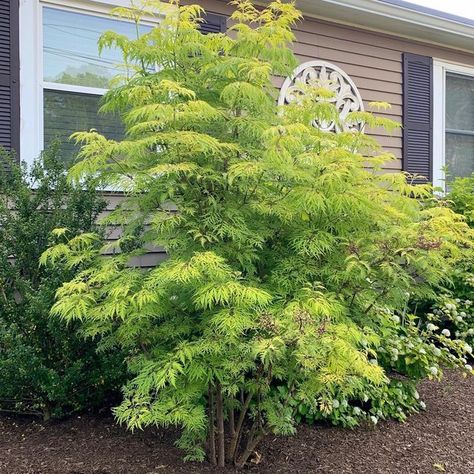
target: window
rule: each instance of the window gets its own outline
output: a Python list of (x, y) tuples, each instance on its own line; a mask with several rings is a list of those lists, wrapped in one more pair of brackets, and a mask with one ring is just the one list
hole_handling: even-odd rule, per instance
[[(21, 55), (21, 141), (22, 159), (31, 162), (52, 140), (59, 139), (62, 143), (62, 155), (67, 162), (71, 162), (77, 152), (77, 147), (69, 138), (74, 131), (95, 129), (109, 138), (116, 139), (123, 135), (123, 127), (119, 116), (98, 114), (102, 96), (110, 86), (110, 80), (122, 71), (116, 68), (122, 61), (120, 51), (107, 49), (99, 56), (97, 43), (101, 34), (110, 29), (133, 39), (137, 34), (135, 24), (119, 19), (111, 18), (109, 12), (112, 7), (122, 4), (121, 0), (92, 2), (85, 0), (31, 0), (22, 4), (20, 11), (20, 18), (22, 42)], [(142, 24), (138, 33), (143, 34), (152, 28), (151, 24)]]
[(446, 164), (448, 171), (448, 182), (451, 176), (470, 176), (474, 171), (474, 76), (466, 76), (450, 73), (446, 73), (446, 125), (445, 132), (446, 136), (445, 147)]
[(474, 69), (439, 62), (435, 62), (434, 69), (434, 159), (433, 167), (434, 173), (434, 184), (445, 189), (449, 188), (450, 181), (456, 177), (470, 176), (474, 171)]

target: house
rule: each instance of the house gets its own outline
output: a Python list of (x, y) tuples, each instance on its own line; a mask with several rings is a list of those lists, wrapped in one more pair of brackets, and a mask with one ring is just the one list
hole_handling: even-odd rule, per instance
[[(443, 166), (448, 165), (451, 176), (467, 175), (474, 171), (474, 21), (422, 7), (400, 0), (295, 0), (306, 17), (297, 25), (295, 51), (302, 65), (294, 72), (296, 76), (313, 75), (322, 78), (330, 75), (339, 95), (341, 113), (366, 107), (370, 101), (386, 101), (393, 105), (384, 115), (403, 123), (403, 130), (391, 135), (378, 130), (370, 131), (386, 150), (394, 153), (398, 160), (387, 165), (392, 169), (421, 174), (441, 186), (445, 186)], [(52, 138), (59, 135), (65, 137), (75, 130), (95, 128), (112, 137), (122, 134), (120, 122), (116, 118), (97, 115), (98, 102), (116, 71), (113, 66), (120, 60), (112, 50), (99, 58), (96, 46), (99, 33), (110, 28), (132, 35), (132, 24), (108, 17), (110, 7), (127, 4), (128, 0), (0, 0), (0, 144), (9, 149), (15, 149), (23, 161), (31, 162)], [(194, 0), (208, 11), (205, 31), (226, 31), (226, 19), (233, 9), (223, 0)], [(282, 78), (277, 85), (281, 88), (280, 102), (291, 101), (294, 79)], [(153, 26), (145, 24), (143, 30)]]

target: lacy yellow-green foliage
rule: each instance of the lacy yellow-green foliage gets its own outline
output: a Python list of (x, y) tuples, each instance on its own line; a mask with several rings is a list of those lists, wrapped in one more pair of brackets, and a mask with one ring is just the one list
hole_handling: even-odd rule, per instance
[[(70, 171), (71, 181), (93, 176), (100, 185), (118, 186), (126, 192), (126, 200), (106, 221), (124, 228), (113, 255), (104, 256), (100, 241), (87, 234), (67, 241), (67, 233), (57, 231), (58, 244), (44, 255), (43, 264), (66, 260), (70, 266), (87, 263), (87, 268), (59, 290), (53, 314), (68, 320), (81, 319), (88, 335), (102, 334), (104, 347), (123, 346), (129, 351), (129, 366), (135, 376), (124, 390), (124, 401), (116, 410), (117, 419), (136, 429), (148, 425), (180, 425), (185, 429), (180, 443), (192, 458), (202, 459), (205, 435), (214, 444), (214, 418), (218, 424), (236, 408), (254, 423), (241, 457), (232, 432), (227, 458), (240, 465), (245, 462), (259, 438), (269, 432), (292, 433), (296, 417), (288, 400), (325, 400), (336, 391), (347, 394), (388, 383), (387, 372), (374, 359), (378, 349), (404, 331), (402, 322), (394, 323), (393, 314), (402, 311), (411, 295), (428, 295), (446, 278), (446, 269), (472, 242), (472, 231), (447, 207), (423, 204), (434, 200), (429, 186), (413, 186), (403, 173), (382, 173), (383, 164), (395, 157), (379, 149), (375, 140), (362, 132), (366, 126), (396, 129), (399, 124), (368, 112), (351, 113), (346, 120), (361, 129), (334, 134), (315, 128), (312, 123), (340, 119), (329, 92), (309, 83), (303, 99), (278, 108), (272, 76), (290, 74), (297, 62), (290, 48), (294, 35), (291, 28), (301, 16), (292, 4), (275, 1), (262, 10), (245, 0), (235, 0), (230, 35), (199, 33), (203, 9), (172, 2), (172, 12), (155, 28), (134, 41), (110, 32), (102, 37), (100, 48), (115, 46), (123, 51), (124, 63), (135, 71), (104, 96), (103, 110), (121, 113), (128, 132), (124, 141), (111, 141), (94, 131), (77, 132), (75, 139), (83, 144), (79, 160)], [(153, 270), (135, 269), (132, 258), (144, 253), (152, 246), (163, 246), (169, 259)], [(115, 12), (139, 23), (143, 15), (164, 7), (158, 2), (149, 1), (130, 10), (121, 8)], [(422, 364), (421, 374), (428, 374), (428, 360)]]

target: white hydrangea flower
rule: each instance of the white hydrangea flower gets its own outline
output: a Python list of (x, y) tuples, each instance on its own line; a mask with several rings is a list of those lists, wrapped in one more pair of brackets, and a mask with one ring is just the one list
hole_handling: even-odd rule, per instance
[(473, 349), (470, 345), (466, 343), (464, 346), (464, 350), (468, 353), (472, 353)]
[(353, 411), (356, 416), (357, 416), (361, 415), (362, 411), (361, 408), (356, 406), (356, 407), (353, 408)]
[(335, 409), (339, 408), (340, 404), (340, 402), (336, 399), (335, 398), (332, 402), (333, 408)]
[(456, 319), (457, 322), (463, 322), (463, 318), (461, 316), (457, 316)]
[(474, 330), (473, 328), (469, 328), (471, 329), (468, 329), (467, 334), (470, 335), (474, 335)]
[(420, 348), (419, 351), (420, 354), (426, 354), (426, 352), (424, 348)]
[(441, 333), (443, 335), (447, 337), (450, 337), (451, 335), (450, 331), (447, 329), (443, 329)]
[(373, 365), (378, 365), (378, 361), (375, 359), (371, 359), (370, 358), (369, 363)]
[(430, 373), (434, 376), (436, 376), (438, 373), (438, 368), (434, 366), (431, 366), (429, 369)]
[(392, 321), (393, 321), (398, 324), (399, 322), (400, 324), (400, 317), (396, 315), (395, 315), (393, 316), (392, 317)]
[(465, 369), (471, 372), (472, 370), (472, 366), (468, 364), (467, 364), (463, 367), (465, 367)]
[(432, 332), (433, 331), (437, 330), (438, 328), (439, 327), (432, 323), (428, 323), (430, 324), (427, 324), (427, 330)]
[(440, 348), (435, 347), (433, 350), (433, 354), (438, 357), (441, 356), (442, 352)]
[(375, 426), (378, 422), (378, 418), (377, 417), (372, 415), (371, 417), (370, 415), (370, 419)]
[(466, 317), (468, 315), (463, 311), (461, 312), (460, 313), (461, 318), (462, 317)]

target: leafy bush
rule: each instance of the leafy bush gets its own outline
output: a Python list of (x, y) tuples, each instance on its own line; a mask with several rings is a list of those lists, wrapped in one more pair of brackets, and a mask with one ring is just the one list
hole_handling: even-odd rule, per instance
[[(471, 248), (464, 252), (460, 258), (456, 259), (448, 275), (448, 280), (445, 285), (438, 290), (436, 296), (416, 302), (418, 313), (425, 314), (424, 324), (436, 324), (438, 333), (443, 331), (451, 338), (461, 339), (466, 342), (468, 348), (474, 344), (474, 250)], [(450, 192), (440, 202), (463, 216), (470, 227), (474, 228), (474, 176), (463, 178), (457, 178), (451, 183)]]
[(443, 368), (453, 366), (453, 362), (464, 367), (468, 372), (473, 371), (464, 358), (472, 353), (472, 348), (462, 340), (453, 340), (436, 325), (442, 323), (441, 315), (430, 314), (430, 323), (425, 328), (421, 318), (408, 314), (401, 317), (387, 310), (387, 312), (393, 322), (392, 327), (388, 323), (384, 329), (384, 334), (369, 361), (373, 364), (382, 366), (388, 377), (387, 383), (378, 385), (365, 381), (357, 381), (357, 385), (351, 388), (349, 384), (342, 387), (337, 386), (324, 397), (314, 401), (309, 405), (295, 401), (300, 418), (308, 422), (322, 420), (338, 425), (353, 427), (365, 420), (376, 425), (380, 419), (395, 419), (403, 422), (408, 415), (426, 408), (416, 389), (417, 382), (427, 377), (439, 377)]
[[(463, 346), (442, 339), (444, 350), (433, 350), (432, 334), (420, 329), (415, 318), (404, 313), (408, 298), (433, 295), (433, 286), (443, 281), (451, 261), (472, 241), (472, 232), (459, 216), (444, 205), (425, 206), (421, 201), (433, 199), (430, 187), (409, 185), (404, 174), (382, 173), (381, 164), (395, 157), (379, 150), (376, 141), (363, 133), (365, 126), (395, 128), (398, 124), (365, 112), (352, 112), (342, 124), (329, 92), (313, 84), (300, 84), (306, 93), (284, 108), (276, 105), (272, 76), (290, 74), (297, 61), (289, 48), (293, 35), (290, 29), (300, 16), (293, 5), (275, 1), (261, 11), (245, 0), (237, 0), (231, 35), (199, 33), (200, 6), (181, 6), (152, 31), (131, 42), (110, 31), (102, 37), (101, 47), (116, 45), (123, 50), (125, 62), (142, 65), (133, 76), (107, 94), (103, 109), (121, 112), (127, 127), (127, 139), (115, 143), (93, 131), (75, 134), (82, 144), (81, 161), (71, 169), (70, 178), (79, 181), (88, 177), (125, 189), (128, 197), (108, 221), (125, 227), (115, 255), (103, 257), (103, 239), (89, 232), (47, 250), (42, 262), (75, 268), (78, 261), (86, 268), (60, 288), (52, 313), (71, 321), (82, 321), (87, 334), (103, 336), (103, 344), (119, 345), (129, 352), (129, 368), (136, 376), (125, 385), (123, 402), (116, 410), (117, 419), (133, 429), (149, 425), (177, 425), (184, 429), (178, 445), (186, 449), (188, 458), (203, 459), (207, 450), (209, 460), (223, 467), (225, 459), (240, 466), (248, 460), (260, 440), (269, 433), (292, 434), (305, 408), (320, 418), (336, 400), (377, 399), (371, 407), (359, 407), (373, 416), (391, 416), (406, 404), (408, 412), (416, 396), (410, 387), (400, 394), (393, 373), (400, 372), (410, 380), (441, 375), (441, 365), (462, 365)], [(164, 247), (170, 257), (158, 267), (147, 271), (134, 267), (132, 258), (157, 245)], [(335, 135), (314, 127), (314, 123), (335, 121), (348, 130)], [(117, 12), (139, 21), (143, 11), (121, 9)], [(149, 72), (156, 63), (160, 71)]]
[(456, 212), (465, 216), (467, 221), (471, 227), (474, 227), (474, 174), (469, 177), (457, 178), (451, 183), (450, 190), (445, 199)]
[[(472, 356), (470, 348), (474, 342), (474, 315), (473, 300), (456, 298), (455, 295), (458, 295), (458, 287), (455, 287), (448, 292), (441, 294), (436, 303), (432, 309), (433, 312), (427, 314), (428, 322), (432, 320), (435, 315), (441, 324), (436, 327), (448, 337), (464, 340), (467, 345), (465, 346), (470, 356)], [(474, 299), (474, 294), (472, 291), (470, 297)]]
[(352, 428), (364, 422), (376, 425), (380, 420), (391, 419), (405, 421), (408, 415), (426, 408), (417, 391), (414, 382), (407, 380), (398, 380), (394, 378), (385, 384), (377, 385), (365, 384), (361, 390), (352, 394), (350, 399), (342, 397), (337, 392), (334, 399), (327, 398), (318, 400), (311, 406), (293, 399), (291, 403), (297, 407), (295, 418), (297, 422), (304, 421), (308, 423), (325, 422), (336, 425)]
[(70, 324), (69, 329), (62, 321), (48, 317), (57, 287), (74, 276), (74, 271), (58, 267), (54, 269), (39, 267), (39, 257), (51, 242), (49, 238), (52, 230), (59, 226), (68, 226), (71, 236), (93, 229), (95, 219), (104, 206), (103, 200), (96, 194), (94, 188), (70, 186), (66, 181), (66, 173), (56, 150), (52, 149), (36, 162), (30, 170), (17, 164), (5, 153), (0, 159), (9, 161), (10, 172), (0, 173), (0, 409), (42, 414), (46, 418), (60, 415), (102, 403), (106, 395), (120, 383), (123, 371), (116, 356), (96, 354), (96, 343), (84, 342), (74, 331), (78, 324)]

